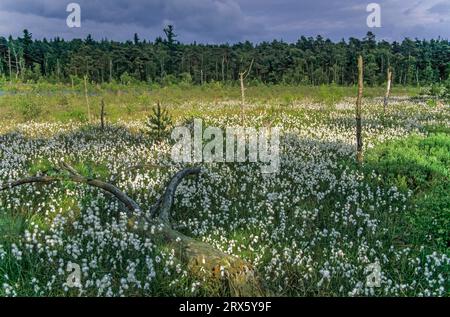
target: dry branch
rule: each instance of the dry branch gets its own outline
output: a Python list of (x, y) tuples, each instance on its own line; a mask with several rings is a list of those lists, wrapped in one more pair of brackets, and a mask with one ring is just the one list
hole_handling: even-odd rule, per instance
[(0, 186), (0, 191), (2, 191), (10, 189), (27, 184), (40, 183), (48, 184), (57, 181), (61, 180), (59, 179), (54, 177), (46, 176), (37, 176), (33, 177), (29, 177), (8, 183), (6, 185)]
[[(201, 172), (201, 168), (188, 168), (176, 173), (167, 186), (164, 194), (155, 205), (154, 217), (148, 218), (142, 211), (139, 205), (131, 198), (114, 185), (95, 179), (89, 179), (79, 174), (74, 168), (62, 162), (56, 176), (40, 176), (30, 177), (8, 183), (0, 187), (0, 191), (8, 190), (21, 185), (37, 183), (48, 184), (56, 182), (67, 181), (84, 184), (98, 188), (111, 194), (124, 204), (128, 210), (129, 222), (132, 228), (136, 229), (135, 223), (142, 224), (150, 221), (157, 225), (160, 229), (159, 233), (162, 240), (173, 248), (178, 259), (185, 263), (192, 274), (200, 278), (205, 278), (208, 282), (226, 289), (226, 295), (250, 297), (267, 295), (251, 264), (237, 257), (229, 255), (206, 243), (191, 238), (173, 229), (170, 224), (170, 213), (174, 200), (176, 189), (184, 178), (190, 175), (196, 175)], [(143, 225), (137, 226), (137, 230), (146, 235), (150, 235)]]
[(170, 211), (172, 207), (176, 190), (179, 185), (184, 178), (189, 175), (199, 174), (202, 170), (199, 168), (192, 168), (188, 169), (185, 169), (177, 173), (172, 179), (166, 188), (163, 198), (161, 202), (159, 218), (165, 223), (168, 224), (169, 222)]

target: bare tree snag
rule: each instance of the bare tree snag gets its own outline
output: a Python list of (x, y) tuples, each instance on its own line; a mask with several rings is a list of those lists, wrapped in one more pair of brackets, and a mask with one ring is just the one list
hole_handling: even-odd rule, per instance
[(254, 59), (252, 59), (251, 63), (248, 69), (243, 72), (241, 72), (239, 73), (241, 92), (241, 118), (242, 122), (244, 121), (245, 99), (245, 90), (246, 90), (244, 82), (250, 73), (254, 62)]
[(60, 72), (61, 74), (60, 69), (60, 63), (58, 58), (57, 61), (57, 78), (59, 82), (60, 80)]
[(392, 72), (390, 68), (388, 68), (387, 75), (387, 88), (385, 98), (384, 96), (383, 110), (384, 116), (386, 113), (386, 108), (387, 108), (390, 95), (391, 85), (392, 76)]
[(113, 59), (109, 58), (109, 82), (112, 82), (113, 76), (112, 71), (113, 73), (113, 67), (112, 60)]
[(101, 120), (101, 129), (104, 130), (105, 126), (105, 103), (103, 98), (101, 101), (101, 112), (100, 116)]
[(16, 74), (16, 80), (18, 79), (20, 71), (20, 64), (18, 60), (18, 56), (14, 46), (12, 46), (13, 50), (13, 54), (15, 58)]
[(84, 78), (84, 85), (85, 95), (85, 99), (87, 107), (88, 115), (88, 121), (91, 122), (91, 117), (90, 106), (88, 97), (87, 80), (87, 75), (85, 75)]
[(242, 108), (245, 103), (245, 93), (244, 78), (244, 74), (242, 71), (239, 75), (240, 79), (241, 95), (241, 102)]
[(222, 83), (226, 82), (225, 81), (225, 54), (222, 59), (221, 68)]
[(363, 91), (363, 59), (361, 55), (358, 58), (358, 93), (356, 105), (356, 133), (357, 153), (356, 157), (358, 163), (362, 163), (363, 159), (363, 151), (362, 130), (361, 107)]
[(143, 212), (139, 205), (131, 198), (114, 185), (95, 179), (89, 179), (79, 174), (74, 168), (67, 164), (61, 163), (59, 169), (54, 169), (58, 176), (34, 176), (11, 182), (0, 186), (0, 191), (8, 190), (21, 185), (37, 183), (46, 184), (67, 181), (83, 184), (98, 188), (113, 195), (126, 207), (129, 219), (128, 223), (131, 228), (145, 235), (151, 234), (143, 224), (151, 222), (157, 226), (160, 240), (174, 249), (176, 257), (181, 261), (186, 264), (191, 274), (203, 279), (222, 290), (224, 295), (246, 297), (258, 297), (268, 295), (251, 264), (237, 257), (225, 253), (206, 243), (191, 238), (173, 229), (170, 223), (170, 211), (172, 207), (177, 187), (186, 176), (200, 174), (201, 168), (189, 168), (182, 170), (175, 175), (168, 184), (164, 193), (152, 209), (157, 211), (149, 215)]
[(12, 72), (11, 57), (11, 51), (9, 47), (8, 48), (8, 59), (9, 73), (10, 85), (12, 81), (12, 75), (11, 77)]

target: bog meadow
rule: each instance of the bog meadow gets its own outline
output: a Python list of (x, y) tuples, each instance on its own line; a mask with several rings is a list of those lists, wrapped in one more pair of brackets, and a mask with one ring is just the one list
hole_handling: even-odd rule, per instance
[[(248, 42), (230, 45), (183, 44), (177, 41), (174, 28), (166, 27), (165, 36), (151, 43), (139, 38), (123, 43), (104, 40), (34, 40), (26, 29), (21, 37), (0, 39), (0, 296), (436, 296), (449, 296), (450, 162), (450, 45), (448, 40), (381, 42), (370, 32), (362, 39), (334, 42), (321, 37), (300, 39), (296, 44), (277, 41), (255, 44)], [(240, 127), (239, 131), (265, 131), (278, 137), (271, 140), (271, 154), (277, 157), (277, 170), (263, 174), (260, 161), (252, 162), (247, 158), (226, 162), (218, 133), (228, 134), (227, 127)], [(173, 160), (176, 126), (194, 132), (194, 120), (202, 120), (200, 148), (216, 137), (215, 160), (194, 160), (190, 151), (184, 161)], [(232, 144), (231, 149), (243, 145), (243, 153), (251, 154), (250, 136)], [(214, 127), (216, 133), (206, 135), (206, 127)]]

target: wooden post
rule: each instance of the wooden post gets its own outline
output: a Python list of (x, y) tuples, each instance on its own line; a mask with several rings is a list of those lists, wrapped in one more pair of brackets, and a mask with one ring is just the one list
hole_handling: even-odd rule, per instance
[(383, 110), (384, 116), (386, 113), (386, 108), (387, 108), (390, 95), (391, 85), (392, 76), (392, 72), (390, 68), (388, 68), (387, 75), (387, 87), (386, 94), (384, 100), (384, 105)]
[(90, 106), (88, 97), (87, 80), (87, 75), (85, 75), (84, 78), (85, 97), (87, 107), (88, 115), (88, 121), (91, 122), (91, 117)]
[(357, 162), (362, 164), (363, 158), (363, 151), (362, 130), (361, 107), (363, 91), (363, 59), (361, 55), (358, 58), (358, 94), (356, 106), (356, 130), (357, 152)]

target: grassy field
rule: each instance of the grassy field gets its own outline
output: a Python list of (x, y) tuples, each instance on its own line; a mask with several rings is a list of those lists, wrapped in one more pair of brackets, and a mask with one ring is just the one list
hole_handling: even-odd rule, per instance
[[(88, 99), (93, 117), (98, 117), (100, 113), (101, 100), (104, 100), (107, 107), (109, 121), (114, 122), (121, 120), (139, 120), (148, 115), (155, 103), (159, 101), (166, 107), (171, 108), (171, 115), (175, 117), (185, 117), (186, 111), (202, 113), (206, 110), (210, 114), (214, 114), (218, 105), (224, 105), (227, 111), (231, 113), (236, 110), (229, 106), (240, 101), (241, 96), (240, 87), (215, 83), (202, 86), (180, 85), (166, 87), (143, 85), (126, 86), (117, 84), (88, 85)], [(59, 122), (66, 123), (70, 121), (87, 122), (88, 116), (84, 85), (79, 84), (74, 86), (45, 84), (12, 84), (4, 83), (0, 85), (0, 90), (3, 94), (0, 100), (0, 117), (4, 120), (10, 120), (16, 122), (38, 121), (45, 122)], [(249, 104), (289, 108), (299, 103), (305, 104), (316, 103), (331, 106), (349, 97), (353, 98), (357, 92), (357, 87), (323, 86), (293, 86), (277, 85), (269, 86), (259, 85), (248, 87), (246, 91), (246, 99)], [(397, 96), (419, 96), (420, 89), (413, 87), (395, 87), (393, 93)], [(384, 96), (384, 87), (367, 87), (365, 91), (365, 97), (377, 97)]]
[[(450, 184), (450, 108), (444, 104), (435, 105), (411, 98), (418, 95), (418, 89), (394, 87), (392, 100), (384, 115), (382, 102), (383, 88), (366, 88), (363, 107), (364, 164), (355, 163), (355, 129), (354, 108), (356, 87), (323, 87), (253, 86), (248, 88), (244, 125), (250, 127), (273, 126), (281, 129), (281, 165), (279, 173), (263, 175), (255, 163), (203, 163), (201, 177), (185, 179), (178, 189), (172, 217), (175, 228), (185, 234), (252, 263), (270, 294), (278, 296), (448, 296), (450, 292), (449, 278)], [(224, 127), (242, 124), (238, 87), (220, 85), (159, 87), (90, 86), (88, 96), (92, 119), (89, 124), (84, 87), (3, 84), (0, 105), (0, 184), (47, 170), (63, 160), (70, 163), (84, 176), (113, 182), (148, 211), (157, 199), (171, 176), (184, 166), (170, 161), (171, 141), (169, 137), (158, 140), (151, 135), (145, 122), (156, 102), (160, 101), (177, 126), (198, 117), (211, 126)], [(174, 256), (175, 250), (161, 243), (157, 229), (149, 225), (150, 235), (143, 237), (131, 229), (119, 203), (113, 198), (92, 187), (64, 182), (50, 185), (28, 185), (0, 192), (0, 296), (207, 296), (228, 295), (226, 289), (214, 287), (208, 281), (189, 274), (188, 268)], [(67, 285), (68, 263), (79, 263), (82, 273), (81, 288), (72, 288)], [(376, 287), (367, 286), (369, 266), (378, 263), (381, 270), (381, 284)], [(100, 129), (99, 116), (102, 99), (106, 107), (107, 129)], [(138, 164), (163, 167), (129, 169)]]

